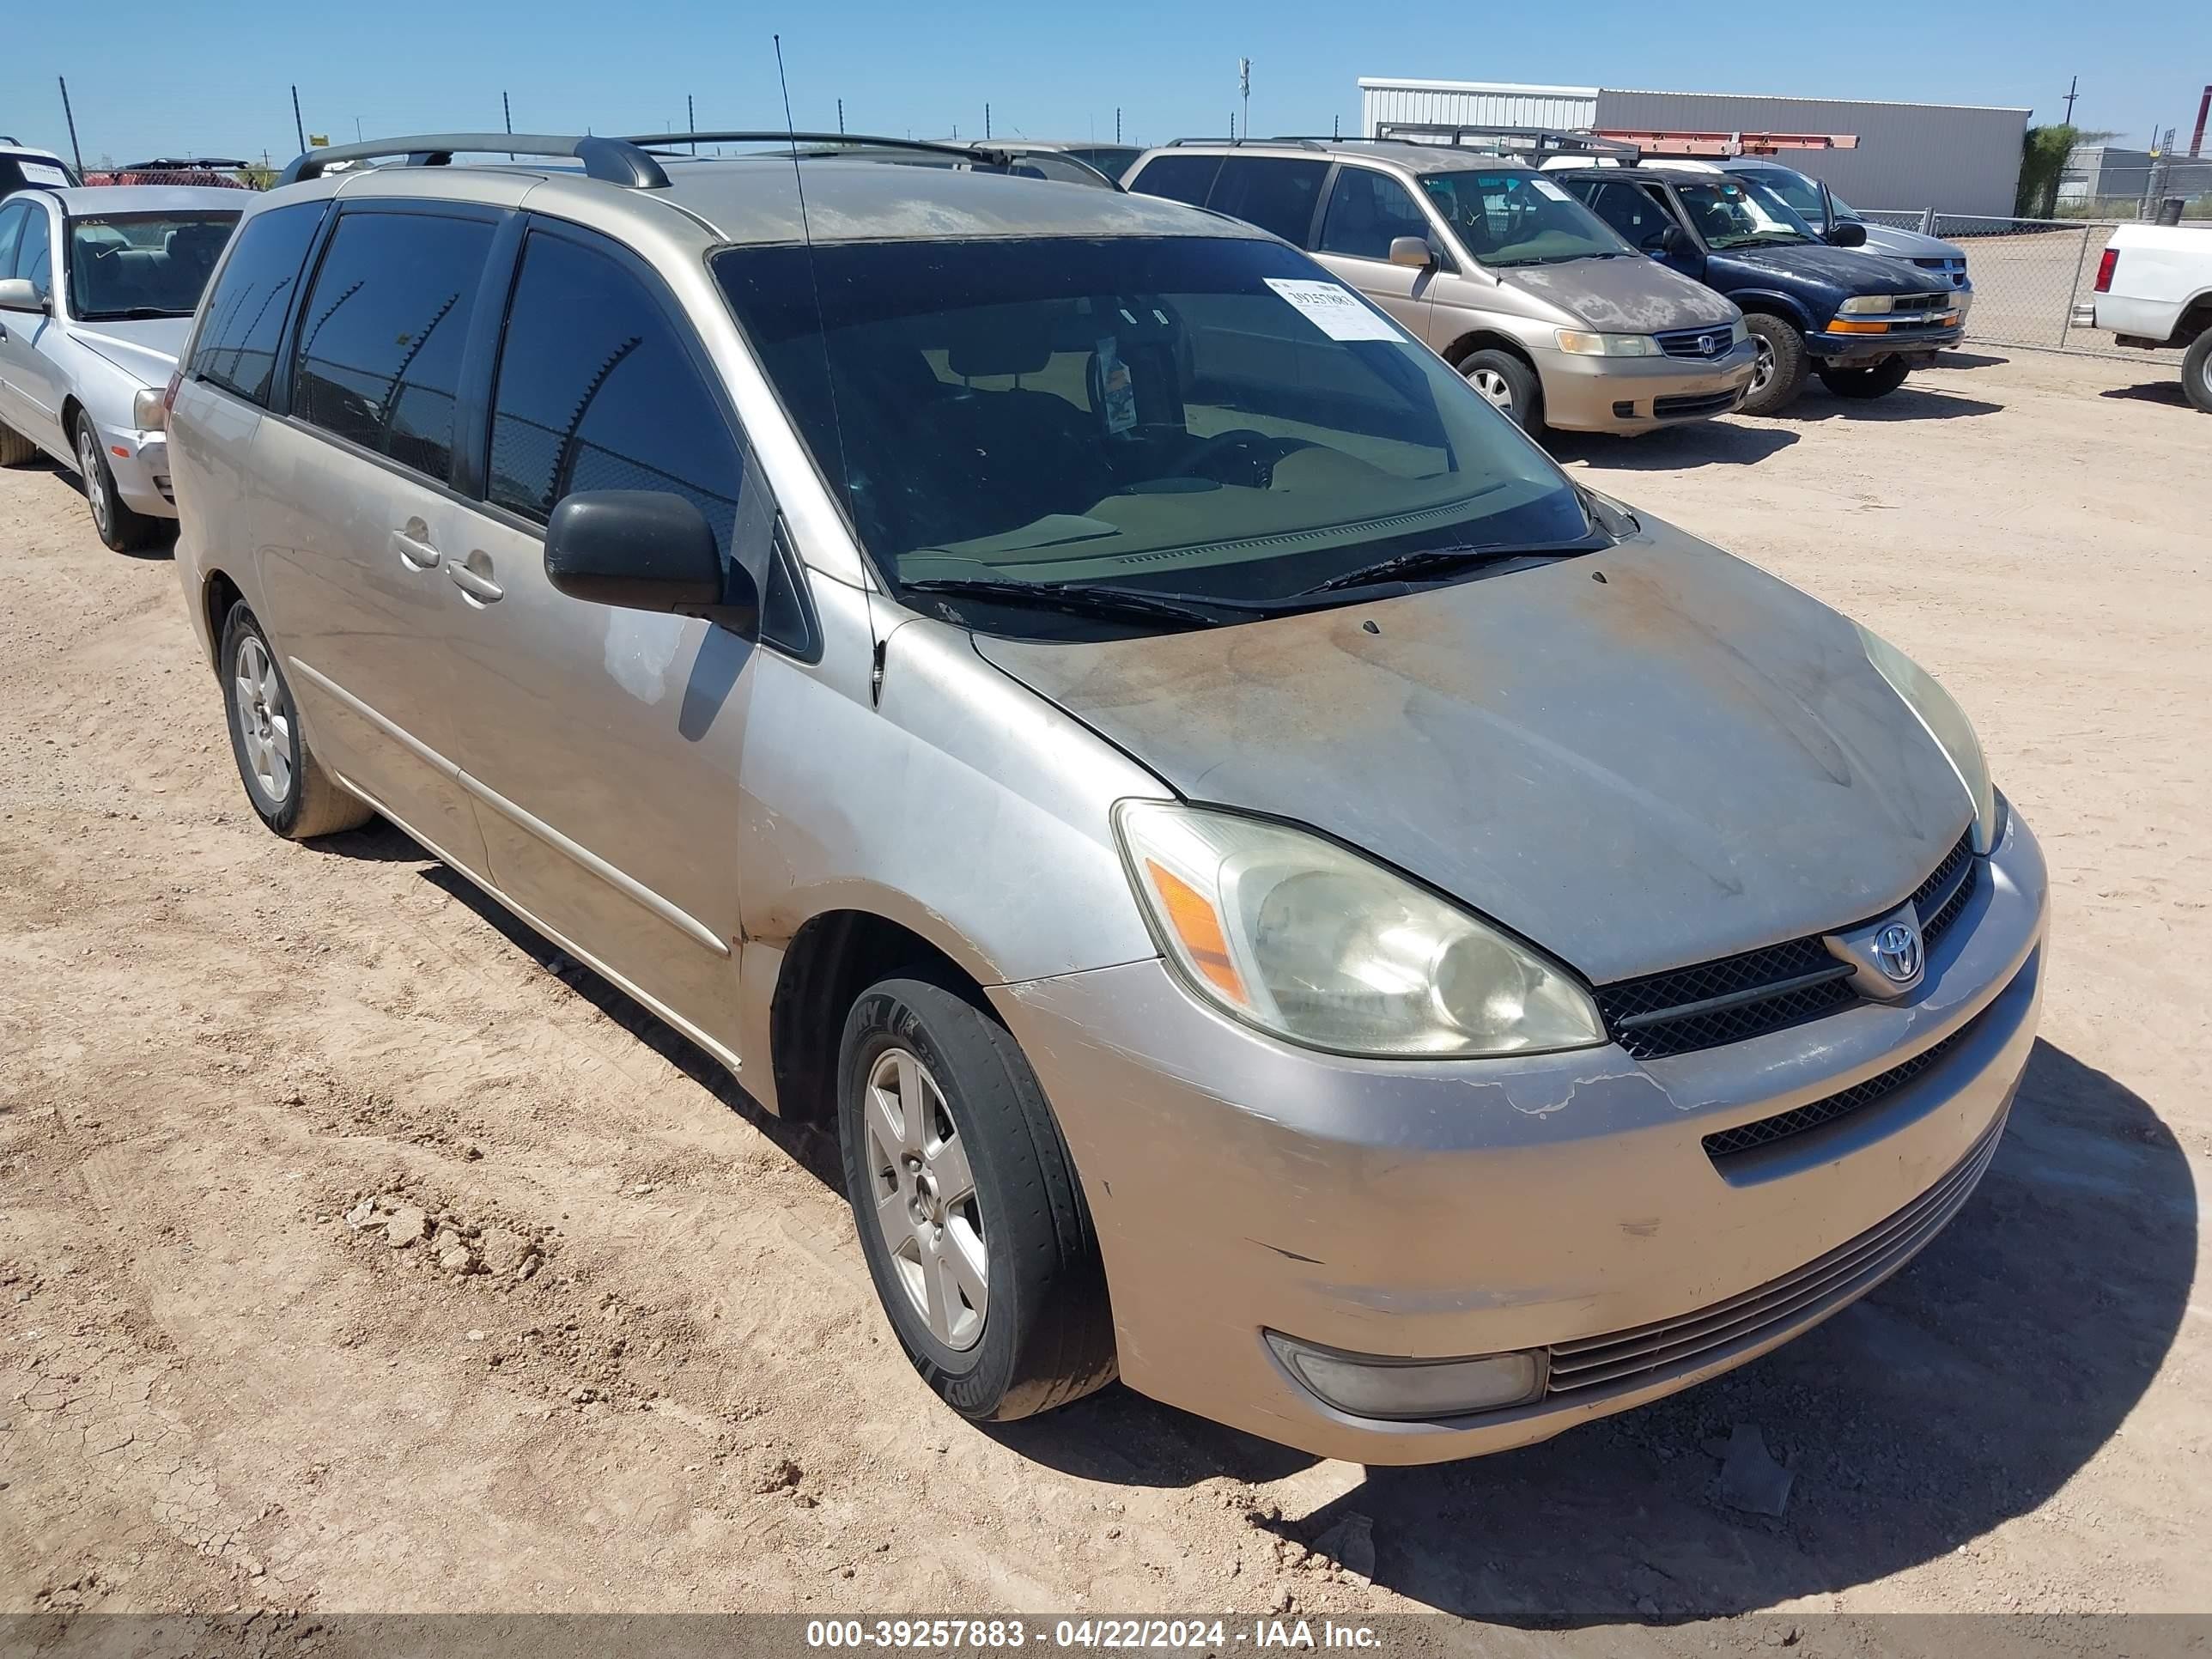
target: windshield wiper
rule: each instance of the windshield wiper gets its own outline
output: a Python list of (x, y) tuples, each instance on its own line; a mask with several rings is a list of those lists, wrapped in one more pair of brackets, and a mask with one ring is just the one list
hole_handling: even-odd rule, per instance
[(903, 582), (904, 591), (950, 597), (963, 597), (1062, 611), (1071, 614), (1176, 623), (1191, 628), (1218, 626), (1255, 613), (1255, 610), (1227, 604), (1215, 608), (1210, 600), (1166, 597), (1137, 589), (1108, 586), (1057, 586), (1010, 580), (975, 578), (937, 578)]
[(136, 320), (167, 319), (191, 316), (191, 311), (149, 307), (137, 307), (116, 310), (106, 310), (82, 313), (79, 320), (87, 321)]
[(1337, 575), (1301, 592), (1310, 595), (1397, 580), (1413, 580), (1474, 565), (1522, 557), (1566, 556), (1599, 550), (1611, 544), (1609, 538), (1587, 538), (1575, 543), (1553, 545), (1486, 544), (1423, 550), (1402, 554)]

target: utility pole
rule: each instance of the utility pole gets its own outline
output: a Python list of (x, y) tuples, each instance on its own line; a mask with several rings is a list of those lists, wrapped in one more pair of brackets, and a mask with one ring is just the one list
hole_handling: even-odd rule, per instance
[(1251, 60), (1247, 57), (1239, 57), (1239, 84), (1244, 128), (1248, 139), (1249, 131), (1249, 102)]
[(1115, 117), (1115, 141), (1117, 146), (1122, 143), (1122, 112), (1121, 106), (1116, 106)]
[(846, 132), (843, 100), (840, 96), (837, 100), (837, 113), (838, 131), (841, 135)]
[(2064, 100), (2066, 108), (2064, 119), (2067, 125), (2072, 125), (2072, 112), (2078, 90), (2078, 74), (2069, 78), (2069, 89)]
[[(693, 98), (691, 94), (687, 94), (686, 106), (687, 111), (687, 119), (686, 132), (696, 134), (696, 127)], [(696, 155), (696, 143), (694, 138), (690, 146), (690, 154)]]
[(992, 137), (992, 114), (990, 103), (987, 102), (985, 107), (984, 137), (988, 143)]
[(307, 148), (297, 92), (296, 84), (292, 84), (290, 90), (295, 123), (295, 135), (299, 148), (299, 153), (303, 155)]
[(72, 154), (79, 177), (82, 175), (83, 165), (70, 98), (67, 89), (65, 77), (58, 76), (71, 146)]

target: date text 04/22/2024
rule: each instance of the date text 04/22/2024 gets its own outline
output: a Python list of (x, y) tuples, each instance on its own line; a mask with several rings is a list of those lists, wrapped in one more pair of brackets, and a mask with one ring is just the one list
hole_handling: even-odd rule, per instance
[(1368, 1626), (1302, 1619), (1257, 1618), (1238, 1622), (1224, 1619), (1094, 1618), (1031, 1622), (1019, 1619), (947, 1619), (811, 1620), (806, 1626), (806, 1645), (817, 1649), (1016, 1650), (1030, 1645), (1059, 1649), (1133, 1650), (1373, 1650), (1382, 1645), (1379, 1633)]

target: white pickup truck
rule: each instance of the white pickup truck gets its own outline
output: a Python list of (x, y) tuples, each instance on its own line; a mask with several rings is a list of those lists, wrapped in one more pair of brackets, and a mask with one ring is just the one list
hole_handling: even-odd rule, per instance
[(2173, 227), (2137, 223), (2118, 225), (2102, 253), (2095, 278), (2094, 302), (2075, 307), (2073, 324), (2112, 331), (2120, 344), (2148, 349), (2186, 347), (2182, 370), (2184, 392), (2198, 410), (2212, 414), (2212, 227)]

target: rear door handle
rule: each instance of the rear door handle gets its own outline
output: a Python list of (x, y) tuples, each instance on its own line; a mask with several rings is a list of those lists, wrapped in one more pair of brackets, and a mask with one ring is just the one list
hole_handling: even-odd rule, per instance
[(446, 567), (453, 580), (465, 593), (483, 604), (495, 603), (503, 597), (503, 589), (492, 579), (490, 558), (478, 549), (471, 552), (465, 562), (449, 562)]
[(441, 561), (441, 553), (425, 538), (427, 529), (416, 520), (405, 529), (395, 529), (391, 532), (390, 542), (404, 561), (416, 568), (426, 570), (436, 568)]

